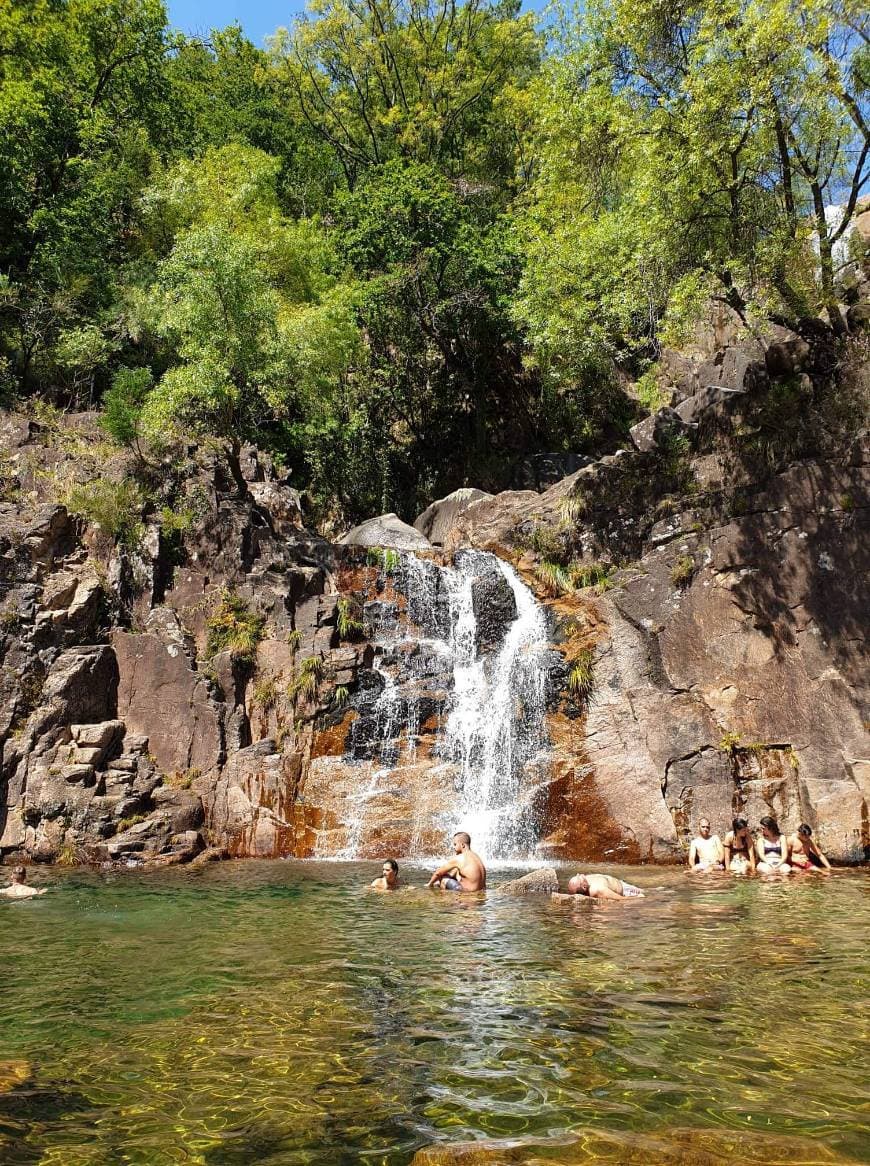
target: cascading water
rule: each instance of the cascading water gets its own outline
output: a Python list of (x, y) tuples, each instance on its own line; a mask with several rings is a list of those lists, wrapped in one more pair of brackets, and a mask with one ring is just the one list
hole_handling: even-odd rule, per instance
[[(523, 796), (529, 783), (527, 767), (543, 762), (547, 745), (544, 721), (547, 691), (548, 640), (543, 612), (511, 567), (495, 557), (465, 553), (457, 571), (449, 573), (454, 686), (445, 731), (445, 753), (459, 765), (463, 825), (488, 857), (525, 857), (533, 851), (537, 824)], [(472, 595), (481, 560), (496, 566), (513, 594), (517, 615), (508, 628), (500, 648), (491, 658), (477, 652), (477, 622)]]
[(453, 567), (441, 567), (405, 552), (391, 571), (392, 588), (405, 604), (376, 599), (366, 604), (376, 656), (365, 690), (357, 699), (358, 717), (352, 725), (349, 741), (350, 759), (369, 764), (369, 775), (351, 801), (345, 857), (357, 856), (371, 800), (401, 781), (397, 768), (414, 764), (421, 721), (437, 721), (437, 768), (452, 773), (456, 804), (449, 821), (415, 821), (411, 852), (426, 848), (417, 839), (461, 829), (471, 833), (475, 849), (488, 858), (530, 858), (539, 834), (533, 794), (547, 768), (548, 748), (545, 719), (550, 657), (545, 614), (511, 567), (494, 556), (477, 551), (461, 551)]

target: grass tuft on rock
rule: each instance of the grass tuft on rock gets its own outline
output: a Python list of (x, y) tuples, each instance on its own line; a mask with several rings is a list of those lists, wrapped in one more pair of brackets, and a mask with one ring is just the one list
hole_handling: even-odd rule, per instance
[(232, 591), (225, 590), (207, 622), (208, 632), (206, 650), (208, 656), (213, 656), (222, 651), (229, 650), (235, 660), (248, 664), (253, 664), (257, 647), (265, 633), (265, 620), (251, 610), (246, 602)]

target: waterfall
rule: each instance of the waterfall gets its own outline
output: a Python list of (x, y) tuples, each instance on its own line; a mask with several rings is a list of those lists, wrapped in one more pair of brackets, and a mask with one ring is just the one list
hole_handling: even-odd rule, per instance
[[(450, 592), (454, 684), (445, 731), (445, 753), (459, 765), (463, 825), (488, 857), (526, 857), (534, 849), (536, 824), (523, 800), (528, 765), (542, 760), (546, 751), (545, 712), (547, 689), (548, 636), (543, 611), (510, 566), (493, 556), (465, 553), (460, 569), (447, 575)], [(496, 654), (488, 658), (477, 651), (477, 626), (472, 597), (472, 586), (482, 559), (496, 566), (512, 592), (517, 612)]]
[(539, 835), (534, 794), (548, 768), (548, 742), (545, 719), (550, 657), (545, 614), (511, 566), (486, 552), (460, 551), (450, 568), (402, 552), (392, 570), (378, 574), (377, 595), (364, 604), (376, 657), (353, 701), (358, 714), (349, 731), (347, 762), (368, 765), (370, 771), (351, 798), (345, 858), (358, 856), (371, 800), (402, 781), (397, 770), (417, 763), (417, 744), (422, 723), (437, 722), (434, 769), (451, 774), (456, 797), (436, 821), (416, 822), (410, 848), (421, 836), (465, 830), (471, 834), (474, 848), (487, 858), (531, 858)]

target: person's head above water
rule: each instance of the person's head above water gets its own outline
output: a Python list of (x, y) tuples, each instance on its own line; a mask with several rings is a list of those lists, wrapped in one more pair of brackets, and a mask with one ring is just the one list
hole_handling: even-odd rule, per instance
[(18, 866), (12, 869), (11, 874), (12, 884), (25, 884), (27, 877), (27, 872), (25, 866)]
[(765, 834), (769, 834), (774, 837), (779, 837), (781, 832), (777, 822), (773, 817), (765, 816), (760, 819), (760, 825)]
[(464, 850), (470, 848), (471, 842), (471, 838), (469, 834), (465, 832), (458, 832), (453, 837), (453, 844), (454, 852), (458, 854)]
[(589, 893), (589, 884), (586, 876), (578, 873), (570, 879), (567, 885), (568, 894), (580, 894), (585, 895)]
[(384, 860), (382, 870), (383, 878), (388, 886), (395, 884), (398, 878), (398, 873), (399, 869), (397, 861), (391, 858)]

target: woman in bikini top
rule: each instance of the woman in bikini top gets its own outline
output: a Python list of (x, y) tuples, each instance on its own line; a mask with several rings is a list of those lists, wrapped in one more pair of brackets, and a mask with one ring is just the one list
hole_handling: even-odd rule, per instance
[(756, 870), (761, 874), (778, 873), (788, 873), (791, 869), (786, 860), (788, 853), (788, 846), (787, 841), (781, 832), (775, 819), (771, 817), (765, 817), (760, 820), (762, 831), (762, 837), (758, 839), (757, 846), (758, 861)]
[(755, 857), (754, 846), (746, 819), (735, 817), (732, 821), (732, 830), (727, 833), (724, 840), (725, 858), (725, 870), (733, 870), (737, 873), (755, 872)]
[(789, 860), (793, 869), (803, 871), (814, 871), (820, 869), (830, 869), (830, 863), (812, 838), (812, 829), (808, 824), (802, 823), (798, 828), (797, 832), (788, 839), (789, 851)]

